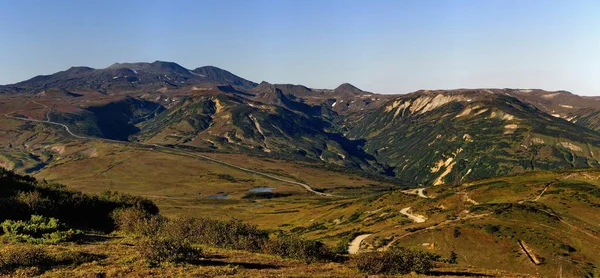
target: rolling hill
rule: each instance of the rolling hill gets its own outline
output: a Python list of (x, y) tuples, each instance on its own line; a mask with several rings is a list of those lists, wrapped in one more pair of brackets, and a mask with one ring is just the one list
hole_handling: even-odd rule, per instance
[[(553, 276), (561, 270), (568, 277), (593, 277), (597, 274), (600, 231), (598, 227), (600, 134), (596, 129), (599, 112), (596, 100), (561, 91), (494, 89), (424, 90), (402, 95), (383, 95), (365, 91), (346, 83), (334, 89), (317, 89), (291, 84), (254, 83), (214, 67), (201, 67), (190, 71), (172, 62), (116, 64), (105, 69), (77, 68), (0, 88), (0, 166), (31, 175), (50, 184), (58, 182), (91, 195), (110, 189), (152, 199), (167, 218), (190, 214), (212, 218), (241, 220), (270, 231), (311, 240), (319, 240), (338, 253), (346, 253), (352, 245), (352, 252), (383, 251), (396, 246), (435, 253), (445, 260), (436, 263), (434, 275), (461, 275), (510, 277)], [(179, 274), (189, 271), (236, 274), (241, 276), (331, 272), (339, 276), (361, 275), (348, 264), (333, 263), (302, 266), (296, 261), (247, 252), (208, 248), (210, 254), (224, 256), (216, 263), (237, 265), (237, 271), (222, 265), (196, 267), (192, 264), (169, 265), (159, 271), (147, 267), (131, 246), (132, 238), (108, 234), (102, 242), (67, 245), (75, 251), (106, 250), (99, 263), (50, 270), (46, 275), (73, 274), (91, 268), (104, 273), (109, 266), (124, 271), (122, 261), (131, 261), (136, 273), (152, 275)], [(252, 269), (248, 261), (266, 260), (272, 268)], [(49, 248), (52, 254), (66, 245)], [(76, 137), (57, 124), (65, 124)], [(137, 79), (127, 80), (135, 70)]]
[(0, 87), (4, 99), (13, 105), (34, 99), (46, 103), (52, 120), (69, 126), (82, 135), (145, 143), (178, 145), (214, 151), (246, 153), (311, 161), (349, 168), (371, 175), (395, 179), (402, 184), (418, 185), (453, 183), (526, 171), (590, 167), (598, 167), (600, 134), (596, 131), (600, 105), (599, 100), (578, 96), (564, 91), (550, 92), (539, 90), (491, 89), (420, 91), (403, 95), (383, 95), (364, 91), (346, 82), (334, 89), (313, 89), (301, 85), (261, 83), (257, 84), (215, 67), (208, 66), (189, 70), (174, 63), (157, 61), (152, 63), (118, 63), (103, 69), (76, 67), (52, 75), (40, 76), (18, 83)]

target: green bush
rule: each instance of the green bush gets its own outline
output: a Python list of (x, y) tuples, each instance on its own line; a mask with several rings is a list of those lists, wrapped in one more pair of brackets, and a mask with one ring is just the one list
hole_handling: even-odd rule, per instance
[(19, 192), (17, 196), (17, 200), (23, 204), (29, 209), (32, 214), (40, 214), (47, 210), (51, 207), (51, 201), (47, 198), (42, 197), (41, 193), (37, 191), (32, 191), (30, 192)]
[(115, 209), (124, 208), (136, 208), (150, 214), (156, 215), (159, 211), (157, 206), (151, 201), (147, 199), (111, 191), (107, 191), (97, 195), (86, 194), (69, 189), (65, 185), (50, 183), (43, 181), (36, 181), (33, 177), (20, 175), (0, 167), (0, 221), (9, 220), (27, 220), (32, 215), (41, 215), (61, 219), (68, 227), (99, 230), (109, 232), (113, 230), (115, 226), (111, 214)]
[(432, 269), (434, 261), (439, 259), (439, 256), (431, 253), (419, 251), (414, 251), (404, 248), (392, 248), (383, 252), (370, 252), (360, 253), (354, 257), (354, 262), (359, 271), (369, 274), (391, 274), (389, 275), (406, 274), (412, 272), (423, 274), (427, 273)]
[(264, 242), (262, 251), (268, 254), (278, 255), (282, 257), (287, 257), (304, 261), (310, 263), (320, 261), (334, 261), (337, 256), (322, 243), (318, 241), (306, 240), (295, 237), (285, 236), (279, 236), (281, 237), (274, 238)]
[(458, 262), (458, 256), (456, 252), (455, 251), (451, 251), (450, 256), (449, 258), (445, 260), (446, 263), (453, 264), (457, 264)]
[(149, 236), (159, 234), (166, 219), (160, 216), (150, 214), (145, 211), (135, 208), (128, 208), (124, 209), (116, 209), (112, 214), (116, 227), (120, 230), (134, 234), (137, 234), (143, 236)]
[(165, 262), (189, 262), (197, 260), (202, 257), (202, 253), (200, 249), (194, 247), (186, 240), (167, 237), (154, 237), (150, 236), (141, 238), (136, 245), (136, 248), (144, 259), (149, 263), (153, 265)]
[(192, 217), (180, 217), (182, 218), (173, 219), (165, 223), (165, 233), (168, 233), (171, 237), (178, 238), (188, 238), (192, 243), (203, 244), (223, 248), (239, 250), (255, 251), (260, 251), (263, 242), (268, 239), (268, 232), (258, 229), (256, 226), (233, 220), (227, 221), (222, 221), (204, 218)]
[(454, 227), (453, 232), (453, 236), (454, 238), (458, 238), (461, 234), (461, 230), (460, 227)]
[(142, 257), (151, 265), (156, 265), (165, 262), (188, 262), (200, 259), (202, 255), (201, 250), (192, 246), (190, 241), (194, 239), (194, 230), (190, 229), (194, 226), (189, 222), (183, 221), (178, 219), (174, 220), (169, 220), (163, 217), (150, 214), (138, 208), (127, 208), (114, 211), (113, 216), (118, 229), (124, 231), (134, 234), (138, 236), (136, 248)]
[(270, 239), (267, 231), (261, 230), (252, 225), (233, 220), (224, 221), (195, 217), (183, 217), (172, 219), (168, 219), (146, 214), (136, 209), (117, 210), (113, 215), (120, 230), (127, 231), (141, 236), (139, 247), (140, 252), (150, 263), (158, 263), (162, 261), (180, 261), (179, 254), (190, 254), (190, 244), (202, 244), (222, 248), (272, 254), (302, 260), (308, 263), (318, 261), (330, 261), (336, 259), (336, 255), (332, 252), (322, 243), (283, 235)]
[(361, 212), (358, 211), (356, 212), (351, 215), (350, 216), (347, 221), (349, 223), (351, 223), (359, 219), (361, 215)]
[(3, 234), (2, 239), (13, 242), (22, 242), (38, 244), (47, 243), (55, 244), (55, 243), (75, 240), (83, 234), (80, 230), (66, 229), (56, 218), (48, 218), (37, 215), (31, 215), (30, 221), (20, 221), (6, 220), (0, 224)]

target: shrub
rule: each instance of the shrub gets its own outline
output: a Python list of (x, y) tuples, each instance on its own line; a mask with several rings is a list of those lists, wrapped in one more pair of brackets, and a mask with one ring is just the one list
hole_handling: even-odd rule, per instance
[(124, 209), (116, 209), (112, 214), (116, 227), (120, 230), (127, 232), (144, 236), (156, 235), (161, 231), (163, 223), (167, 220), (165, 218), (155, 215), (149, 214), (148, 212), (135, 208), (128, 208)]
[(48, 218), (37, 215), (31, 215), (30, 221), (19, 221), (6, 220), (0, 224), (1, 227), (4, 234), (3, 239), (13, 242), (24, 242), (37, 244), (46, 243), (55, 243), (67, 241), (74, 241), (83, 233), (79, 230), (67, 229), (54, 218)]
[(136, 248), (145, 260), (154, 265), (163, 262), (188, 262), (197, 260), (201, 258), (202, 254), (199, 248), (192, 247), (188, 241), (166, 237), (143, 237), (137, 243)]
[(358, 211), (356, 212), (351, 215), (350, 216), (347, 221), (349, 223), (351, 223), (359, 219), (360, 215), (361, 217), (361, 212)]
[(285, 236), (281, 236), (269, 240), (264, 243), (262, 250), (264, 252), (270, 254), (302, 260), (307, 263), (310, 263), (320, 261), (334, 261), (337, 256), (322, 243), (318, 241), (306, 240), (295, 237)]
[(31, 275), (36, 275), (43, 271), (56, 265), (77, 265), (97, 260), (104, 257), (103, 256), (82, 252), (67, 251), (52, 255), (48, 254), (44, 248), (37, 246), (24, 244), (5, 248), (0, 254), (0, 274), (7, 274), (19, 268), (34, 268), (32, 273), (27, 273)]
[(23, 245), (13, 246), (3, 250), (0, 254), (0, 273), (8, 273), (18, 268), (36, 267), (41, 268), (46, 267), (52, 264), (53, 260), (43, 248), (35, 246)]
[(447, 262), (445, 263), (453, 264), (457, 264), (458, 262), (458, 256), (456, 252), (455, 251), (451, 251), (450, 256), (449, 258), (445, 260)]
[(108, 190), (103, 192), (98, 195), (99, 200), (104, 201), (111, 202), (123, 208), (133, 208), (138, 209), (145, 212), (149, 214), (156, 215), (159, 213), (159, 209), (154, 202), (148, 199), (141, 197), (122, 193), (115, 191)]
[(461, 229), (458, 227), (454, 227), (453, 233), (453, 237), (456, 238), (458, 238), (461, 234)]
[(404, 248), (392, 248), (383, 252), (367, 252), (358, 254), (354, 259), (355, 264), (359, 271), (369, 274), (389, 274), (393, 275), (400, 274), (406, 274), (412, 272), (423, 274), (429, 272), (433, 266), (433, 262), (439, 259), (439, 256), (431, 253), (419, 251), (414, 251)]
[(165, 225), (168, 226), (164, 229), (171, 237), (178, 238), (188, 238), (192, 243), (204, 244), (222, 248), (252, 251), (259, 251), (264, 241), (268, 239), (268, 233), (257, 228), (256, 226), (233, 220), (225, 221), (194, 217), (182, 217), (168, 221)]
[(107, 191), (97, 195), (86, 194), (69, 189), (65, 185), (36, 181), (33, 177), (20, 175), (0, 167), (0, 222), (7, 219), (18, 220), (26, 220), (32, 215), (41, 215), (60, 219), (67, 225), (74, 228), (94, 229), (109, 232), (114, 229), (114, 223), (111, 214), (115, 209), (133, 207), (151, 214), (158, 214), (158, 207), (151, 201), (147, 199), (111, 191)]
[(37, 191), (33, 191), (29, 192), (19, 192), (17, 196), (17, 200), (26, 206), (32, 214), (40, 214), (47, 210), (51, 207), (51, 201), (47, 198), (42, 197), (41, 193)]
[(140, 252), (145, 259), (154, 264), (166, 261), (183, 261), (186, 257), (191, 258), (200, 256), (198, 251), (191, 247), (191, 244), (202, 244), (222, 248), (272, 254), (302, 260), (308, 263), (318, 261), (330, 261), (336, 259), (336, 255), (320, 242), (300, 239), (300, 238), (283, 235), (270, 239), (268, 231), (260, 230), (255, 226), (234, 220), (224, 221), (195, 217), (182, 217), (168, 220), (163, 218), (147, 214), (137, 209), (132, 208), (116, 211), (113, 216), (120, 230), (131, 232), (141, 236), (138, 246)]

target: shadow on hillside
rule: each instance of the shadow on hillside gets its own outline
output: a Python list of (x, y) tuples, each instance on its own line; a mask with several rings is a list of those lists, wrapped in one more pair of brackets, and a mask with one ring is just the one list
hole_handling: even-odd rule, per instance
[(466, 272), (462, 271), (432, 271), (427, 274), (430, 276), (454, 276), (473, 277), (494, 277), (491, 275), (484, 274), (478, 273)]
[(105, 242), (119, 238), (121, 238), (123, 237), (107, 236), (95, 234), (84, 234), (80, 240), (81, 245), (82, 244), (93, 243), (101, 242)]
[(210, 260), (199, 260), (191, 262), (190, 263), (195, 265), (204, 266), (238, 266), (247, 269), (258, 269), (256, 270), (265, 269), (279, 269), (280, 267), (276, 265), (268, 264), (253, 263), (239, 262), (228, 262), (222, 261), (212, 260), (208, 259)]

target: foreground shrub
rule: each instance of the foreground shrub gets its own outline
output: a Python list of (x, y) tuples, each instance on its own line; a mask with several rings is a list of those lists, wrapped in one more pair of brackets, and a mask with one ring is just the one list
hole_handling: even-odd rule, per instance
[(122, 208), (135, 208), (154, 215), (158, 214), (158, 207), (150, 200), (113, 191), (107, 191), (97, 195), (87, 194), (70, 189), (63, 185), (51, 183), (44, 181), (36, 181), (33, 177), (19, 175), (11, 171), (0, 167), (0, 221), (9, 219), (14, 220), (26, 220), (32, 215), (41, 215), (61, 219), (68, 227), (98, 230), (108, 232), (112, 231), (115, 226), (111, 214), (114, 210)]
[(53, 260), (43, 248), (37, 246), (22, 245), (18, 246), (14, 246), (4, 249), (0, 254), (0, 273), (6, 274), (18, 268), (25, 268), (34, 267), (43, 268), (52, 264)]
[(133, 233), (141, 237), (138, 244), (140, 252), (145, 259), (152, 263), (159, 263), (165, 261), (179, 261), (185, 258), (196, 258), (200, 256), (199, 252), (191, 248), (191, 244), (201, 244), (221, 248), (265, 253), (302, 260), (308, 263), (319, 261), (331, 261), (337, 259), (337, 255), (321, 242), (301, 239), (296, 237), (282, 235), (274, 238), (269, 238), (269, 232), (256, 228), (256, 226), (233, 220), (224, 221), (195, 217), (183, 217), (172, 219), (168, 219), (146, 214), (142, 211), (133, 208), (116, 211), (113, 215), (120, 230)]
[(144, 259), (151, 264), (155, 265), (164, 262), (189, 262), (197, 260), (201, 258), (202, 254), (201, 250), (192, 246), (188, 241), (165, 237), (144, 237), (139, 239), (136, 248)]
[(134, 208), (142, 211), (149, 214), (153, 215), (157, 215), (160, 211), (154, 202), (148, 199), (139, 196), (135, 196), (114, 191), (109, 190), (103, 192), (98, 195), (99, 200), (119, 205), (119, 207), (126, 208)]
[(2, 238), (7, 241), (15, 242), (19, 243), (22, 242), (38, 244), (45, 243), (50, 243), (54, 244), (60, 242), (73, 241), (79, 238), (83, 234), (80, 230), (66, 229), (56, 218), (49, 218), (37, 215), (31, 215), (30, 221), (19, 221), (6, 220), (0, 224), (3, 234)]
[(222, 221), (204, 218), (192, 217), (180, 217), (182, 218), (173, 219), (167, 222), (164, 229), (172, 238), (186, 238), (195, 243), (230, 249), (259, 252), (264, 241), (268, 240), (268, 232), (258, 229), (256, 226), (233, 220), (227, 221)]
[(322, 261), (333, 261), (336, 259), (336, 255), (322, 243), (318, 241), (306, 240), (295, 237), (285, 236), (279, 236), (281, 237), (273, 238), (264, 242), (262, 251), (268, 254), (278, 255), (283, 257), (287, 257), (301, 260), (307, 263)]
[(67, 251), (52, 255), (48, 254), (44, 248), (33, 245), (22, 244), (8, 247), (3, 249), (0, 253), (0, 274), (8, 274), (18, 269), (32, 268), (27, 275), (36, 275), (54, 266), (61, 265), (77, 265), (97, 260), (104, 257), (102, 256), (83, 252)]
[[(117, 209), (111, 214), (116, 226), (119, 230), (143, 236), (151, 236), (159, 234), (163, 228), (163, 225), (166, 219), (157, 215), (150, 214), (146, 211), (135, 208), (127, 208), (125, 209)], [(180, 228), (174, 227), (176, 229)]]
[(419, 251), (414, 251), (404, 248), (393, 248), (383, 252), (371, 252), (359, 253), (354, 259), (356, 266), (359, 271), (369, 274), (406, 274), (412, 272), (423, 274), (429, 272), (433, 266), (433, 262), (439, 258), (439, 256), (431, 253)]

